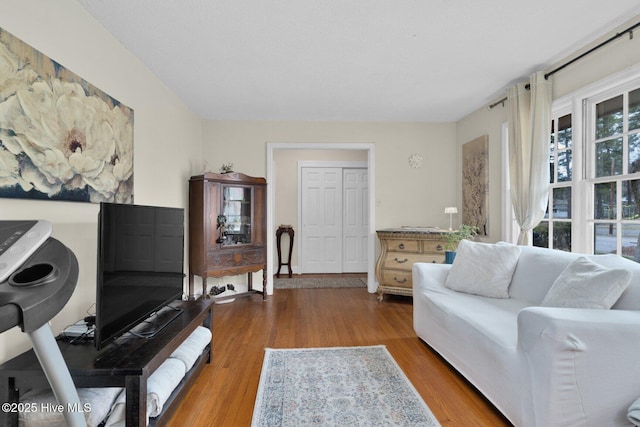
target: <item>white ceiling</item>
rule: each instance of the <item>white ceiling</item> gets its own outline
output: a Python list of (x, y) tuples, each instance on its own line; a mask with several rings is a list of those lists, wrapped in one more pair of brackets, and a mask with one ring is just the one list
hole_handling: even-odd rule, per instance
[(197, 114), (205, 119), (228, 120), (455, 121), (502, 95), (506, 87), (540, 69), (544, 69), (640, 13), (639, 0), (539, 0), (535, 2), (519, 0), (104, 0), (77, 0), (109, 31)]

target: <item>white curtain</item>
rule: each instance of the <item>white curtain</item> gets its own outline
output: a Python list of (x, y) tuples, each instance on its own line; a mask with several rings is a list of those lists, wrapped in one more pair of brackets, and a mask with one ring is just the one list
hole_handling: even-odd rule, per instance
[(520, 227), (518, 244), (530, 246), (533, 227), (537, 226), (544, 217), (548, 201), (549, 181), (549, 146), (551, 127), (551, 82), (546, 80), (542, 71), (530, 76), (530, 91), (525, 90), (525, 82), (508, 89), (509, 168), (511, 193), (511, 199), (515, 217)]

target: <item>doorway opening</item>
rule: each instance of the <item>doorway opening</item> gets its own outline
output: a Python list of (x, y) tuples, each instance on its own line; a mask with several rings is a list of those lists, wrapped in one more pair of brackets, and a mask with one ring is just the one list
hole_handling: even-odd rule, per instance
[(376, 290), (374, 269), (375, 259), (375, 144), (369, 143), (267, 143), (267, 180), (269, 187), (267, 202), (267, 281), (267, 294), (273, 294), (275, 231), (278, 226), (275, 222), (275, 196), (279, 182), (276, 178), (276, 171), (274, 155), (278, 150), (363, 150), (366, 154), (366, 166), (368, 170), (368, 234), (366, 247), (367, 255), (367, 290), (372, 293)]

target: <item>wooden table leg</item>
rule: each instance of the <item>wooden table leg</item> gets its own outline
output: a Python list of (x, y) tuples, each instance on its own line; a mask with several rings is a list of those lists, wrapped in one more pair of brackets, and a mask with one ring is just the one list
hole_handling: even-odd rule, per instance
[(263, 297), (263, 301), (266, 300), (267, 294), (266, 286), (267, 286), (267, 265), (263, 266), (263, 294), (262, 292)]
[(287, 263), (288, 269), (288, 277), (291, 278), (292, 276), (292, 269), (291, 262), (293, 249), (294, 239), (294, 229), (290, 228), (286, 231), (288, 231), (290, 243), (289, 246), (289, 251)]
[(137, 427), (146, 426), (147, 420), (147, 380), (142, 376), (132, 375), (126, 377), (125, 383), (126, 391), (126, 413), (125, 418), (127, 427)]
[(281, 238), (283, 231), (284, 233), (284, 228), (280, 227), (279, 227), (276, 232), (277, 251), (278, 261), (278, 269), (276, 273), (276, 277), (279, 278), (280, 276), (280, 270), (282, 265), (281, 258)]

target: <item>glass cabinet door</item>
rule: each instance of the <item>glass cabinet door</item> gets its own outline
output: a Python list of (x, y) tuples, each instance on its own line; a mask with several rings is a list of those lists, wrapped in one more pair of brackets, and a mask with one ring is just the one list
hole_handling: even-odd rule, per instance
[(251, 187), (235, 186), (227, 186), (223, 186), (222, 215), (223, 218), (218, 218), (218, 223), (221, 230), (219, 242), (224, 246), (243, 244), (251, 244), (251, 239), (252, 197), (252, 191)]

